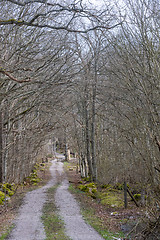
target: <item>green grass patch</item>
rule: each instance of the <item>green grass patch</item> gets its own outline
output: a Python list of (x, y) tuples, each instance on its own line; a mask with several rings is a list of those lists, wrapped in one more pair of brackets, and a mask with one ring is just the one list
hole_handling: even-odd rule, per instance
[(53, 187), (48, 190), (48, 200), (45, 205), (43, 209), (42, 221), (43, 221), (44, 226), (46, 234), (46, 239), (44, 240), (54, 240), (52, 239), (61, 240), (70, 240), (70, 238), (65, 235), (65, 229), (63, 220), (60, 217), (56, 208), (54, 200), (54, 196), (56, 189), (58, 186), (58, 185)]
[(3, 240), (7, 239), (7, 238), (10, 234), (12, 229), (14, 228), (14, 224), (13, 224), (9, 227), (8, 227), (6, 231), (0, 236), (0, 240)]

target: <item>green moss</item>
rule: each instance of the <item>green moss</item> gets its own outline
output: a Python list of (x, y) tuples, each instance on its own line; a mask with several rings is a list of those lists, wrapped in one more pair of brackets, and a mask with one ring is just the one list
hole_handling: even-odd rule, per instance
[(7, 193), (10, 197), (14, 195), (14, 191), (12, 191), (8, 189), (7, 192)]
[(118, 190), (123, 190), (124, 188), (124, 184), (118, 183), (113, 187)]
[(93, 198), (95, 199), (97, 196), (96, 195), (97, 191), (97, 187), (96, 187), (95, 183), (90, 183), (88, 184), (82, 185), (84, 184), (82, 184), (77, 187), (82, 191), (85, 192)]
[(37, 170), (33, 170), (29, 177), (27, 177), (24, 181), (24, 182), (28, 182), (28, 183), (33, 185), (37, 185), (37, 182), (38, 184), (41, 180), (38, 176)]
[(0, 192), (0, 205), (4, 203), (3, 202), (5, 198), (5, 194), (1, 191)]
[(89, 190), (87, 186), (85, 185), (79, 185), (78, 187), (81, 191), (85, 192), (89, 192)]
[(31, 183), (36, 184), (34, 183), (38, 183), (42, 180), (39, 178), (31, 178)]
[(90, 177), (86, 177), (82, 179), (85, 180), (83, 181), (90, 182)]
[(113, 186), (110, 184), (102, 184), (101, 187), (103, 189), (113, 189)]
[(0, 201), (1, 199), (0, 204), (2, 204), (5, 198), (5, 194), (7, 194), (8, 197), (10, 197), (14, 195), (15, 189), (15, 185), (14, 184), (4, 183), (5, 184), (1, 184), (1, 190), (3, 191), (0, 191)]
[(14, 191), (15, 189), (15, 184), (13, 184), (5, 183), (1, 185), (1, 187), (3, 191), (7, 190), (8, 191), (9, 190)]
[(111, 192), (110, 190), (109, 192), (101, 193), (99, 195), (100, 200), (101, 198), (101, 203), (104, 205), (109, 205), (111, 207), (122, 207), (123, 205), (123, 201), (118, 194), (119, 193), (117, 193), (113, 191)]
[(45, 166), (45, 163), (40, 163), (40, 166), (43, 167)]
[(141, 194), (134, 194), (134, 197), (136, 201), (142, 200), (141, 199)]

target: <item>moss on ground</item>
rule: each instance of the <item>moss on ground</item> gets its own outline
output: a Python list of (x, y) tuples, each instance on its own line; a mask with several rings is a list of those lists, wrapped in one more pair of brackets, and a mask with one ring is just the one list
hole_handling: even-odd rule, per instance
[(95, 199), (97, 196), (96, 197), (97, 193), (97, 188), (95, 184), (95, 183), (92, 182), (87, 184), (82, 184), (78, 185), (78, 188), (82, 191), (86, 193), (90, 196)]
[(120, 208), (124, 206), (123, 198), (123, 194), (120, 192), (111, 191), (107, 191), (102, 193), (100, 191), (98, 195), (101, 203), (101, 204), (106, 205), (110, 206), (108, 207)]

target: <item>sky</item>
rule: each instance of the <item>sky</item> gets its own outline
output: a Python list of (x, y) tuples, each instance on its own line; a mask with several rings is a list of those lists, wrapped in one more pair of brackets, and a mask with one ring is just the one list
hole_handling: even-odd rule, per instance
[[(103, 2), (105, 2), (105, 0), (86, 0), (84, 1), (89, 2), (97, 6), (103, 5)], [(116, 2), (121, 5), (123, 1), (124, 0), (114, 0), (110, 2), (114, 3), (113, 2), (115, 1)]]

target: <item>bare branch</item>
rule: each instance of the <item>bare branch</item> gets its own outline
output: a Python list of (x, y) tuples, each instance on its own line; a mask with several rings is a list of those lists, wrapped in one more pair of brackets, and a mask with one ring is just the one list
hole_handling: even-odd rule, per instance
[(8, 77), (10, 78), (8, 79), (15, 81), (19, 83), (28, 82), (32, 81), (30, 79), (26, 80), (19, 80), (6, 71), (2, 69), (0, 69), (0, 73), (1, 73), (7, 76)]
[(103, 29), (108, 30), (109, 30), (121, 25), (123, 23), (121, 22), (120, 22), (112, 26), (109, 26), (97, 25), (91, 28), (89, 28), (85, 30), (81, 30), (81, 29), (79, 30), (68, 28), (68, 23), (67, 26), (54, 26), (46, 24), (37, 24), (32, 22), (36, 19), (30, 21), (30, 22), (23, 21), (14, 19), (10, 19), (8, 20), (0, 20), (0, 25), (6, 25), (13, 24), (21, 26), (28, 26), (42, 28), (47, 28), (57, 30), (65, 30), (69, 32), (80, 33), (86, 33), (90, 31)]
[(44, 3), (47, 1), (45, 0), (27, 0), (23, 1), (17, 0), (8, 0), (6, 1), (11, 2), (15, 4), (20, 6), (24, 6), (30, 3), (36, 3), (34, 2), (40, 3)]

